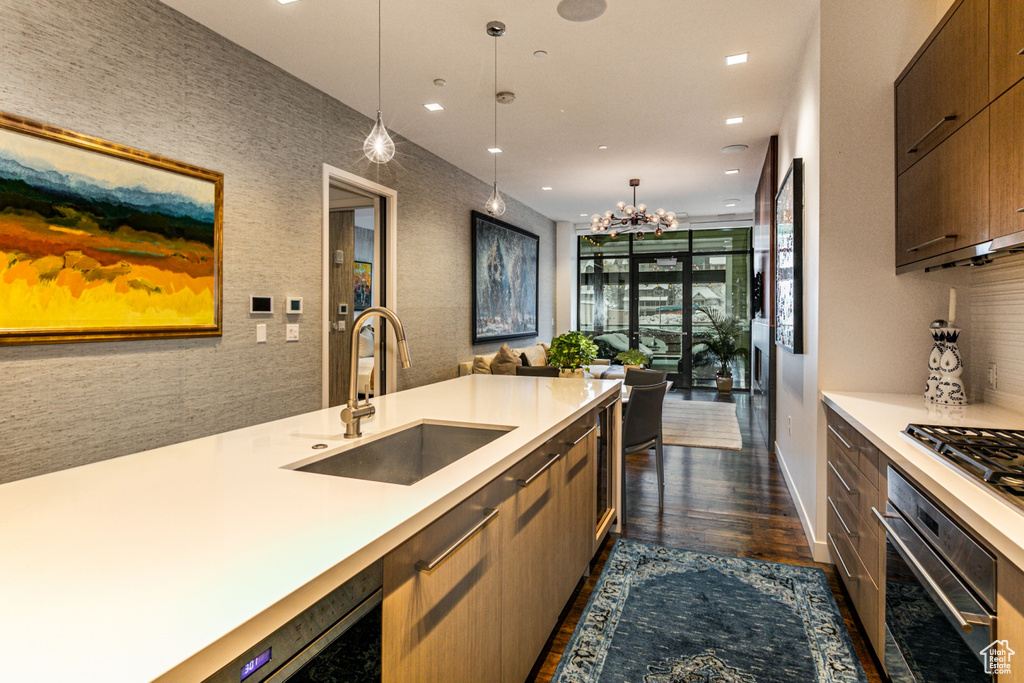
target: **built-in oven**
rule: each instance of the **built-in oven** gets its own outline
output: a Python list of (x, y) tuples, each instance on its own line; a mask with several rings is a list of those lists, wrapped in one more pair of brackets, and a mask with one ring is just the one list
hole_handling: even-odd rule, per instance
[(252, 646), (203, 683), (321, 683), (327, 681), (344, 681), (348, 683), (381, 683), (382, 603), (382, 563), (377, 561), (294, 618), (270, 635)]
[(986, 671), (987, 651), (992, 644), (996, 613), (996, 558), (983, 547), (894, 468), (888, 469), (888, 500), (884, 514), (871, 508), (886, 532), (885, 639), (884, 667), (893, 683), (991, 683), (993, 679)]

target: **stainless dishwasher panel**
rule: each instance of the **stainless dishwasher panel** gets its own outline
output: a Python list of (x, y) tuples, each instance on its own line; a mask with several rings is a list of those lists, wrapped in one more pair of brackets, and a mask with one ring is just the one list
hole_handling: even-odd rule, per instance
[(255, 645), (249, 648), (215, 674), (206, 679), (206, 683), (283, 683), (350, 628), (382, 601), (382, 562), (378, 560)]

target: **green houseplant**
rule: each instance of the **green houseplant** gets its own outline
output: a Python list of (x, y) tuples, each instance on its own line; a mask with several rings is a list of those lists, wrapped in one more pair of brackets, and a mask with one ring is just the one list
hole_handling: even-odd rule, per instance
[(625, 366), (636, 366), (643, 367), (651, 360), (642, 352), (638, 349), (633, 349), (631, 348), (616, 355), (615, 360), (621, 363)]
[(734, 385), (731, 367), (732, 362), (746, 353), (746, 349), (738, 345), (741, 336), (744, 332), (740, 319), (719, 308), (700, 305), (695, 310), (707, 316), (711, 327), (697, 329), (694, 333), (691, 348), (695, 350), (692, 363), (696, 367), (719, 366), (715, 376), (718, 390), (723, 393), (729, 393)]
[(547, 361), (549, 365), (553, 365), (565, 371), (574, 372), (583, 368), (595, 360), (597, 353), (597, 346), (588, 336), (578, 331), (573, 331), (558, 336), (553, 339), (547, 354)]

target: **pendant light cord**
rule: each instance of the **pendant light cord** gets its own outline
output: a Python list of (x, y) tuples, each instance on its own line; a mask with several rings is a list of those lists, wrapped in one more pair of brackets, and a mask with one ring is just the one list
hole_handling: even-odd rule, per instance
[[(494, 108), (494, 148), (498, 149), (497, 138), (497, 132), (498, 128), (497, 117), (498, 105), (497, 98), (497, 48), (498, 36), (494, 35), (494, 85), (493, 96), (494, 100), (493, 104)], [(496, 189), (496, 177), (497, 159), (498, 155), (494, 154), (494, 181)]]
[(381, 109), (381, 85), (382, 81), (381, 77), (382, 65), (382, 44), (381, 29), (382, 23), (381, 16), (382, 0), (378, 0), (378, 113)]

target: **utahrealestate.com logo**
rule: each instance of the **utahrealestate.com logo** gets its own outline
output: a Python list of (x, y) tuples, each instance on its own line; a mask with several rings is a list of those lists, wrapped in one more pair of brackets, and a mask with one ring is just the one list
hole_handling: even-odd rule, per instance
[(1016, 654), (1010, 647), (1007, 640), (996, 640), (980, 651), (981, 656), (985, 659), (985, 674), (1010, 675), (1010, 660), (1012, 656)]

